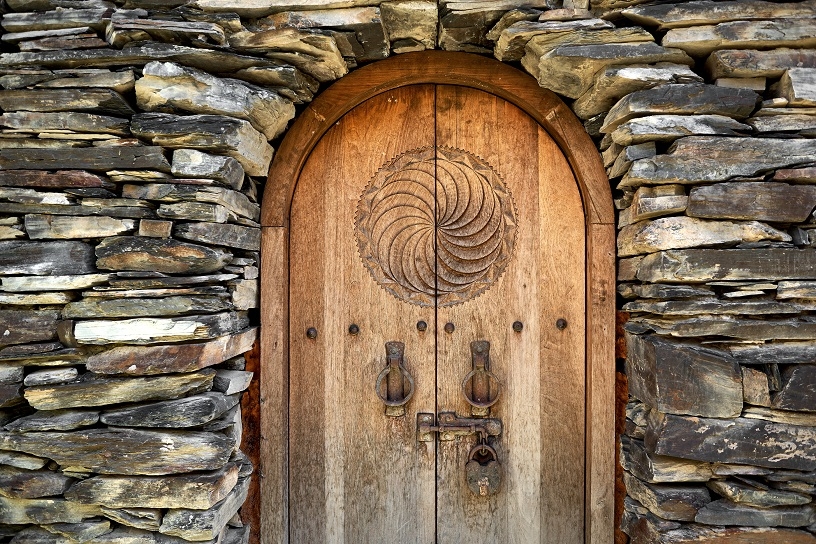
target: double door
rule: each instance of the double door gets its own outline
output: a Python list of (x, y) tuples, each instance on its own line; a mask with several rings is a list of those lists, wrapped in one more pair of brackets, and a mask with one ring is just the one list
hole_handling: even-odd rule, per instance
[(295, 191), (290, 218), (289, 535), (292, 543), (583, 543), (585, 471), (585, 227), (581, 199), (572, 172), (557, 145), (531, 117), (497, 96), (471, 88), (430, 84), (406, 86), (380, 94), (355, 107), (325, 134), (307, 160)]

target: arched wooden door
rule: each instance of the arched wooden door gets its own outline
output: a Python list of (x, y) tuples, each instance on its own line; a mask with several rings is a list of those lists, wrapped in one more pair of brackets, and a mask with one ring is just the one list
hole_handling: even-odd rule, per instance
[(294, 543), (578, 543), (590, 540), (592, 509), (587, 507), (589, 422), (592, 373), (587, 354), (587, 226), (590, 222), (571, 162), (547, 130), (532, 116), (498, 94), (465, 85), (420, 82), (386, 89), (360, 101), (322, 134), (304, 156), (291, 202), (288, 236), (288, 340), (288, 366), (279, 383), (288, 389), (288, 402), (281, 402), (279, 416), (289, 421), (281, 449), (269, 455), (289, 455), (280, 483), (288, 490), (288, 513), (280, 537)]

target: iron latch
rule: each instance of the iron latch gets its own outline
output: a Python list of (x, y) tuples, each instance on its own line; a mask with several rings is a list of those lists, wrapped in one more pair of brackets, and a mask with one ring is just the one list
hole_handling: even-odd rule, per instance
[(486, 443), (488, 436), (500, 436), (502, 429), (501, 420), (488, 418), (466, 418), (457, 416), (455, 412), (440, 412), (437, 419), (433, 413), (417, 413), (417, 441), (429, 442), (434, 441), (434, 433), (438, 433), (440, 441), (452, 441), (458, 436), (477, 434), (481, 443)]

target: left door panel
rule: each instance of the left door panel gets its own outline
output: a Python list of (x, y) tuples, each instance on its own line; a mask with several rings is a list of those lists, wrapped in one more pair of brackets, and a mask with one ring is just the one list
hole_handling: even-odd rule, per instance
[[(416, 412), (435, 412), (435, 307), (411, 304), (397, 299), (376, 282), (362, 261), (355, 232), (355, 221), (360, 197), (379, 169), (407, 151), (434, 147), (434, 85), (417, 85), (382, 93), (351, 110), (321, 139), (302, 170), (292, 204), (290, 230), (290, 402), (289, 419), (290, 543), (433, 543), (435, 536), (435, 443), (416, 441)], [(386, 363), (386, 341), (404, 342), (404, 364), (414, 380), (414, 392), (403, 416), (388, 417), (374, 386)], [(419, 321), (428, 323), (425, 331), (417, 330)], [(309, 328), (316, 330), (316, 338), (306, 336)], [(350, 325), (356, 325), (360, 332), (350, 334)]]

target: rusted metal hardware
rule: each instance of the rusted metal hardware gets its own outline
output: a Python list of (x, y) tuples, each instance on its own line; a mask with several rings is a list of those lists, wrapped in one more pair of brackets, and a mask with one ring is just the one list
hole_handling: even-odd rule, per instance
[(477, 340), (470, 343), (473, 370), (465, 376), (461, 387), (463, 395), (472, 408), (472, 415), (476, 417), (484, 417), (489, 415), (489, 408), (498, 401), (501, 385), (497, 377), (489, 370), (490, 359), (489, 355), (490, 343), (484, 340)]
[(457, 436), (478, 435), (480, 443), (486, 443), (488, 437), (501, 435), (503, 425), (499, 419), (477, 418), (465, 418), (457, 416), (454, 412), (440, 412), (437, 419), (433, 413), (417, 413), (417, 441), (428, 442), (434, 441), (434, 433), (438, 434), (440, 441), (453, 441)]
[(512, 325), (512, 327), (513, 331), (518, 333), (522, 331), (524, 326), (523, 322), (519, 321), (515, 321)]
[(318, 332), (316, 328), (314, 327), (309, 327), (306, 332), (306, 336), (310, 339), (313, 339), (317, 338)]
[(444, 331), (449, 334), (453, 333), (455, 329), (455, 325), (451, 322), (449, 322), (444, 325)]
[(353, 336), (359, 334), (360, 330), (358, 325), (353, 323), (349, 326), (348, 330), (349, 334)]
[(556, 322), (556, 327), (560, 330), (564, 330), (568, 325), (568, 324), (567, 320), (563, 318), (559, 318)]
[(465, 466), (465, 473), (468, 486), (474, 494), (484, 497), (497, 494), (499, 490), (502, 478), (502, 472), (500, 463), (498, 461), (498, 456), (494, 448), (486, 444), (477, 444), (472, 448)]
[(417, 322), (416, 327), (418, 331), (423, 332), (427, 330), (428, 326), (426, 321), (422, 320), (421, 320)]
[(392, 341), (385, 343), (386, 353), (386, 366), (380, 373), (376, 381), (375, 390), (377, 394), (386, 406), (385, 414), (393, 418), (405, 415), (405, 405), (413, 395), (415, 386), (413, 378), (408, 372), (404, 365), (404, 343)]

